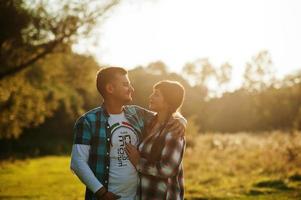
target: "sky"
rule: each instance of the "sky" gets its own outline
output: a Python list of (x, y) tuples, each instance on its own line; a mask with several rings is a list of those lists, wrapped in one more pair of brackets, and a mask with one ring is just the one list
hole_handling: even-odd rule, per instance
[(81, 40), (74, 46), (74, 50), (80, 53), (92, 54), (100, 64), (119, 66), (131, 69), (137, 66), (145, 66), (149, 63), (160, 60), (165, 63), (170, 71), (180, 72), (185, 63), (194, 61), (200, 58), (208, 58), (212, 64), (218, 67), (223, 63), (228, 62), (233, 66), (231, 88), (237, 87), (241, 84), (245, 63), (251, 60), (252, 56), (263, 50), (269, 50), (278, 78), (301, 69), (301, 1), (297, 0), (146, 0), (142, 1), (126, 0), (111, 11), (105, 21), (95, 28), (90, 38)]

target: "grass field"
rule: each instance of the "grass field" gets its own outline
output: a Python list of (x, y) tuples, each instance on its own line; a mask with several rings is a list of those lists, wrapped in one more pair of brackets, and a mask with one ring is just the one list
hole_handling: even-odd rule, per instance
[[(274, 132), (275, 133), (249, 134), (245, 133), (233, 134), (204, 134), (199, 136), (193, 135), (188, 135), (188, 146), (186, 151), (184, 163), (185, 169), (185, 179), (186, 199), (213, 199), (268, 200), (278, 200), (301, 199), (301, 133), (290, 134), (286, 133)], [(76, 177), (69, 169), (69, 156), (49, 156), (45, 157), (22, 160), (6, 161), (0, 162), (0, 199), (10, 199), (23, 200), (27, 199), (40, 200), (70, 200), (83, 199), (84, 193), (84, 187)]]
[(249, 134), (245, 133), (235, 134), (207, 134), (197, 137), (197, 139), (188, 138), (188, 144), (193, 147), (187, 147), (185, 162), (186, 198), (190, 199), (240, 199), (255, 200), (259, 199), (272, 200), (301, 199), (301, 133), (287, 134), (275, 132), (273, 133)]

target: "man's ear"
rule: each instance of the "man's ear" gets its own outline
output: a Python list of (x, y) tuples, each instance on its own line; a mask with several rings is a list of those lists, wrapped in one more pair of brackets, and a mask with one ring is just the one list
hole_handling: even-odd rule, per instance
[(105, 88), (107, 93), (110, 94), (112, 94), (114, 89), (113, 85), (110, 83), (108, 83)]

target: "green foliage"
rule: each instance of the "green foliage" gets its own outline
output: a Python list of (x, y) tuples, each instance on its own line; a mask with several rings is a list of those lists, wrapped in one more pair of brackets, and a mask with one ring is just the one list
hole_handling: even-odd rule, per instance
[(65, 52), (67, 46), (67, 52), (69, 46), (74, 43), (79, 36), (84, 37), (90, 32), (92, 28), (108, 10), (118, 3), (118, 0), (112, 0), (101, 3), (95, 0), (84, 0), (80, 1), (68, 0), (57, 0), (49, 2), (41, 0), (36, 1), (12, 0), (0, 1), (0, 25), (1, 29), (0, 38), (0, 80), (6, 77), (15, 75), (27, 68), (33, 66), (34, 63), (48, 55), (55, 52)]
[(277, 129), (300, 129), (301, 85), (300, 83), (292, 86), (288, 86), (279, 88), (270, 87), (260, 92), (252, 92), (244, 90), (238, 90), (232, 93), (226, 93), (221, 98), (213, 99), (205, 103), (204, 108), (203, 118), (198, 120), (200, 124), (203, 124), (205, 130), (227, 132), (250, 131), (272, 130)]
[[(115, 0), (109, 1), (105, 4), (88, 9), (84, 0), (80, 3), (70, 0), (59, 1), (56, 7), (52, 7), (44, 1), (37, 1), (33, 4), (23, 1), (9, 0), (0, 2), (0, 26), (5, 28), (0, 33), (0, 88), (0, 138), (18, 138), (25, 128), (28, 133), (40, 131), (44, 133), (43, 129), (50, 130), (59, 129), (54, 124), (72, 128), (73, 120), (87, 110), (99, 105), (100, 100), (95, 88), (95, 76), (98, 66), (92, 58), (75, 54), (70, 49), (70, 45), (76, 40), (77, 36), (87, 34), (96, 22), (97, 17), (101, 16), (119, 1)], [(209, 94), (208, 82), (214, 80), (224, 91), (230, 80), (232, 66), (228, 63), (224, 63), (218, 69), (207, 59), (198, 59), (185, 65), (183, 74), (169, 73), (165, 64), (161, 61), (154, 62), (145, 67), (138, 67), (130, 71), (129, 75), (135, 90), (134, 103), (148, 108), (148, 97), (152, 91), (152, 86), (157, 82), (164, 79), (176, 80), (182, 83), (186, 90), (186, 99), (182, 108), (182, 112), (186, 117), (195, 116), (194, 121), (202, 131), (236, 132), (244, 130), (253, 131), (277, 129), (301, 129), (301, 97), (300, 74), (288, 77), (281, 83), (274, 80), (271, 57), (267, 51), (260, 52), (247, 63), (245, 71), (245, 82), (243, 88), (233, 92), (224, 94), (219, 98), (208, 98)], [(43, 124), (43, 128), (31, 129)], [(89, 4), (94, 5), (95, 1)]]
[(214, 131), (231, 132), (235, 132), (243, 130), (250, 130), (255, 127), (257, 120), (257, 116), (254, 109), (254, 105), (252, 101), (254, 97), (242, 89), (233, 93), (224, 94), (223, 97), (217, 99), (213, 99), (205, 103), (204, 107), (204, 111), (202, 114), (202, 119), (199, 119), (199, 123), (203, 125), (202, 131)]
[(252, 58), (246, 65), (244, 77), (245, 79), (242, 88), (230, 93), (225, 93), (219, 98), (214, 98), (204, 103), (202, 116), (198, 120), (199, 123), (203, 125), (202, 131), (240, 132), (238, 131), (256, 131), (280, 129), (300, 129), (301, 125), (300, 108), (301, 110), (301, 89), (300, 72), (298, 72), (293, 75), (289, 75), (282, 80), (276, 80), (272, 66), (272, 62), (270, 54), (266, 51), (262, 51)]
[[(1, 122), (0, 137), (6, 138), (19, 136), (24, 128), (28, 128), (33, 127), (45, 122), (46, 118), (51, 117), (58, 108), (63, 108), (71, 119), (83, 112), (83, 108), (84, 102), (89, 103), (93, 102), (97, 94), (94, 85), (95, 74), (99, 67), (92, 58), (82, 56), (70, 53), (68, 54), (54, 54), (46, 59), (37, 63), (29, 69), (15, 76), (0, 81), (1, 88), (0, 101), (0, 124)], [(87, 99), (82, 97), (86, 95)], [(88, 101), (88, 95), (91, 100)]]
[[(278, 129), (300, 129), (301, 120), (301, 101), (301, 85), (297, 75), (286, 80), (281, 85), (275, 86), (271, 86), (261, 90), (257, 90), (252, 92), (246, 89), (241, 89), (234, 92), (223, 94), (221, 98), (206, 99), (207, 95), (206, 91), (200, 86), (192, 86), (180, 75), (173, 73), (169, 73), (164, 63), (160, 62), (155, 62), (146, 67), (137, 67), (129, 72), (130, 79), (135, 89), (134, 98), (134, 103), (148, 108), (148, 98), (152, 91), (152, 86), (157, 82), (164, 79), (176, 80), (182, 83), (186, 90), (186, 99), (182, 108), (182, 112), (186, 117), (195, 116), (195, 120), (201, 130), (206, 131), (234, 132), (243, 131), (254, 131)], [(72, 127), (72, 122), (82, 113), (100, 104), (100, 99), (95, 88), (95, 75), (98, 67), (93, 58), (77, 55), (70, 51), (67, 53), (56, 53), (36, 63), (29, 69), (21, 73), (16, 76), (4, 79), (0, 83), (2, 90), (0, 94), (0, 113), (1, 130), (0, 134), (2, 138), (18, 137), (24, 128), (30, 128), (35, 127), (45, 122), (45, 120), (53, 116), (58, 109), (66, 111), (65, 118), (56, 117), (59, 124), (65, 120), (67, 125)], [(49, 124), (48, 129), (52, 130), (54, 126)]]
[(97, 23), (105, 13), (118, 3), (118, 0), (109, 1), (102, 3), (92, 0), (75, 1), (71, 0), (51, 1), (53, 5), (46, 1), (40, 0), (37, 1), (12, 0), (0, 1), (0, 79), (0, 85), (1, 89), (0, 96), (0, 138), (17, 138), (22, 132), (24, 128), (32, 128), (44, 123), (46, 119), (52, 117), (57, 109), (62, 109), (69, 115), (68, 120), (72, 119), (79, 114), (83, 112), (83, 106), (94, 104), (97, 99), (94, 84), (94, 78), (98, 66), (92, 58), (76, 55), (71, 52), (70, 47), (76, 40), (79, 36), (84, 37), (89, 33), (95, 23)]

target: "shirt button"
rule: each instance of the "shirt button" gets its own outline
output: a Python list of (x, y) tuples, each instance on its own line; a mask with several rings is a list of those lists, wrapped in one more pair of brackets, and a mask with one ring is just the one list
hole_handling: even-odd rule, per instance
[(110, 138), (107, 138), (107, 141), (110, 141)]
[(105, 183), (109, 182), (107, 181), (106, 179)]
[(106, 155), (109, 155), (109, 152), (107, 152)]
[(109, 166), (105, 167), (108, 169), (109, 169)]
[(109, 130), (110, 126), (109, 125), (106, 126)]

